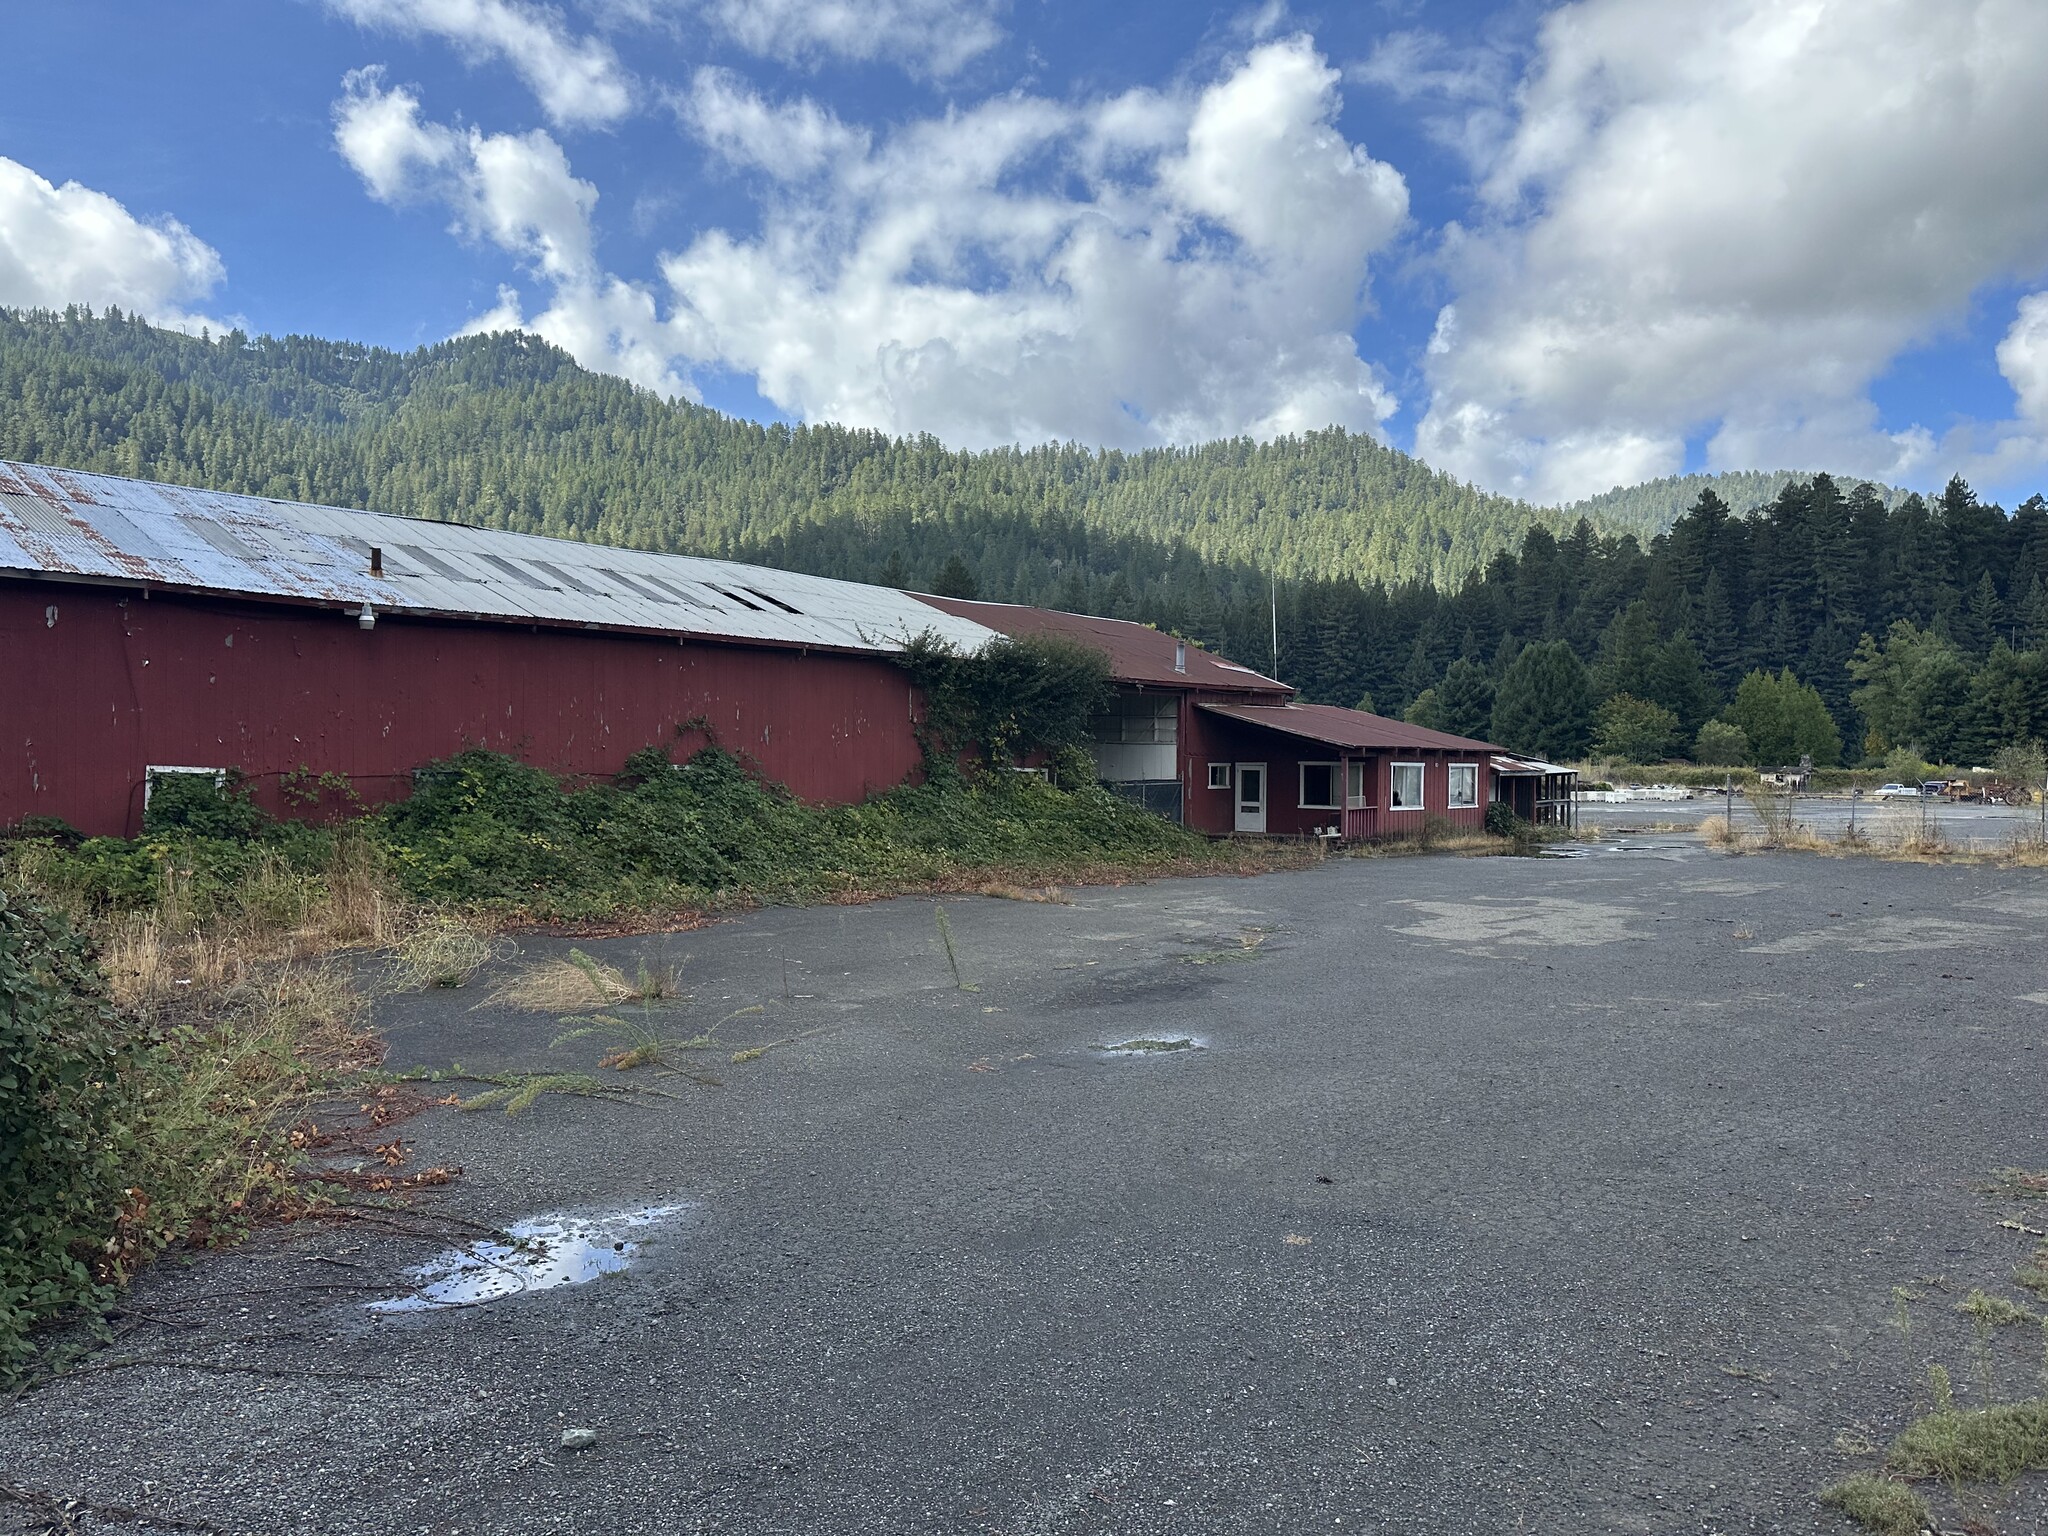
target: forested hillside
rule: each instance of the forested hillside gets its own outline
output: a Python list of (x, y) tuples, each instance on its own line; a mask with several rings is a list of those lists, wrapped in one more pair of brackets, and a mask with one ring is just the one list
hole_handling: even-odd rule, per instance
[(768, 426), (661, 399), (613, 377), (588, 372), (545, 342), (511, 334), (463, 339), (405, 355), (307, 337), (192, 339), (116, 315), (0, 313), (0, 455), (552, 534), (699, 553), (835, 546), (834, 574), (878, 578), (893, 557), (912, 583), (928, 582), (954, 553), (967, 560), (984, 591), (1047, 597), (1046, 553), (1106, 580), (1124, 567), (1072, 535), (1157, 543), (1293, 575), (1448, 582), (1478, 567), (1536, 522), (1564, 528), (1562, 515), (1475, 490), (1371, 439), (1333, 430), (1261, 444), (1245, 439), (1133, 455), (1063, 444), (972, 453), (835, 426)]
[[(1712, 490), (1721, 502), (1742, 513), (1770, 504), (1788, 484), (1809, 478), (1811, 473), (1780, 471), (1728, 471), (1671, 476), (1612, 489), (1562, 508), (1570, 519), (1585, 515), (1598, 526), (1630, 530), (1643, 536), (1667, 529), (1695, 504), (1703, 491)], [(1871, 487), (1888, 508), (1900, 504), (1907, 492), (1875, 484)], [(1860, 482), (1844, 481), (1844, 492)]]
[(1982, 761), (2001, 744), (2048, 733), (2048, 512), (2037, 496), (2009, 517), (1955, 482), (1934, 504), (1880, 487), (1766, 474), (1676, 478), (1595, 498), (1598, 522), (1482, 494), (1370, 440), (1332, 431), (1266, 444), (1238, 441), (1135, 455), (1062, 446), (970, 453), (843, 428), (765, 426), (653, 397), (524, 336), (478, 337), (403, 354), (309, 338), (196, 340), (120, 317), (0, 313), (0, 456), (659, 549), (717, 554), (824, 574), (1142, 619), (1278, 672), (1313, 699), (1359, 704), (1557, 756), (1597, 749), (1637, 759), (1673, 752), (1771, 762), (1809, 752), (1823, 762), (1912, 747), (1931, 757)]

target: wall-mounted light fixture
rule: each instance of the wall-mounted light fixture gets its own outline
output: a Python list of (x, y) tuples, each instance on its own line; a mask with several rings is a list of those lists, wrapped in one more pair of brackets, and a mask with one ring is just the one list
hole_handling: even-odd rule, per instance
[(376, 624), (376, 615), (370, 603), (366, 601), (357, 616), (357, 621), (360, 629), (367, 632), (373, 630)]

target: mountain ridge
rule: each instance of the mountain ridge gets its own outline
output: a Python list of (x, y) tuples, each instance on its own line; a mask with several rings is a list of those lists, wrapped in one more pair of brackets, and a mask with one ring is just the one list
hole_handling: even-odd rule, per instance
[[(1652, 537), (1675, 518), (1669, 487), (1717, 479), (1693, 476), (1610, 492), (1567, 508), (1545, 508), (1480, 490), (1376, 440), (1334, 428), (1262, 442), (1246, 438), (1132, 452), (1059, 443), (973, 451), (856, 428), (751, 422), (585, 370), (557, 347), (517, 332), (463, 338), (405, 352), (308, 336), (196, 338), (127, 317), (75, 309), (61, 314), (0, 310), (0, 452), (21, 459), (587, 539), (726, 556), (832, 547), (839, 574), (879, 579), (896, 561), (907, 581), (929, 580), (948, 555), (959, 552), (985, 585), (1015, 591), (1019, 583), (957, 548), (978, 519), (1010, 533), (1032, 524), (1052, 534), (1059, 569), (1087, 556), (1085, 534), (1120, 546), (1139, 541), (1280, 577), (1454, 585), (1540, 525), (1562, 536), (1584, 515), (1600, 534)], [(1794, 474), (1751, 475), (1729, 502), (1739, 510), (1769, 500)], [(863, 572), (839, 526), (865, 531), (871, 568)]]

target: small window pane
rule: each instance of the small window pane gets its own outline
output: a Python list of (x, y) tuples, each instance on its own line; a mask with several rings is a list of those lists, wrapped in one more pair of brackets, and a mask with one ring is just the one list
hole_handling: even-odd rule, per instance
[(1420, 809), (1423, 804), (1423, 765), (1418, 763), (1398, 764), (1392, 766), (1392, 787), (1390, 803), (1392, 809)]
[(1231, 765), (1227, 763), (1209, 763), (1208, 768), (1208, 787), (1213, 790), (1225, 790), (1231, 787)]
[(1468, 808), (1477, 806), (1477, 765), (1455, 764), (1449, 768), (1448, 805), (1453, 808)]
[(1302, 764), (1300, 805), (1305, 808), (1335, 808), (1335, 764)]
[(1348, 804), (1355, 808), (1366, 805), (1365, 775), (1366, 764), (1361, 761), (1352, 761), (1347, 766), (1347, 788)]

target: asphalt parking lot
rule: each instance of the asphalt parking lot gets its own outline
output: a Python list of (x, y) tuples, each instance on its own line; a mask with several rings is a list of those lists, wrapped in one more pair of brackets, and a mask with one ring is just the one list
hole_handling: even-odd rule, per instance
[[(24, 1485), (243, 1533), (986, 1532), (1842, 1532), (1812, 1496), (1907, 1421), (1929, 1360), (1946, 1361), (1966, 1402), (1981, 1388), (1955, 1304), (1973, 1284), (2003, 1290), (2027, 1243), (1978, 1189), (1990, 1169), (2048, 1166), (2048, 880), (2036, 873), (1782, 855), (1720, 856), (1683, 837), (1618, 837), (1586, 857), (1344, 859), (1304, 873), (1077, 890), (1072, 905), (947, 900), (957, 980), (930, 900), (758, 912), (693, 933), (586, 944), (621, 965), (681, 963), (693, 1001), (676, 1030), (758, 1006), (723, 1027), (733, 1047), (792, 1042), (636, 1105), (545, 1095), (523, 1116), (436, 1109), (404, 1124), (412, 1161), (467, 1169), (422, 1208), (487, 1226), (580, 1218), (629, 1246), (598, 1279), (451, 1308), (375, 1311), (457, 1235), (304, 1224), (143, 1278), (135, 1302), (166, 1320), (122, 1341), (130, 1364), (49, 1384), (0, 1413), (0, 1468)], [(591, 1063), (594, 1044), (549, 1049), (556, 1019), (485, 1005), (482, 986), (386, 1003), (394, 1064), (491, 1070)], [(2006, 1534), (2048, 1531), (2048, 1479), (2034, 1477), (1958, 1513)], [(2040, 1344), (1997, 1339), (1989, 1365), (1996, 1392), (2039, 1391)]]

